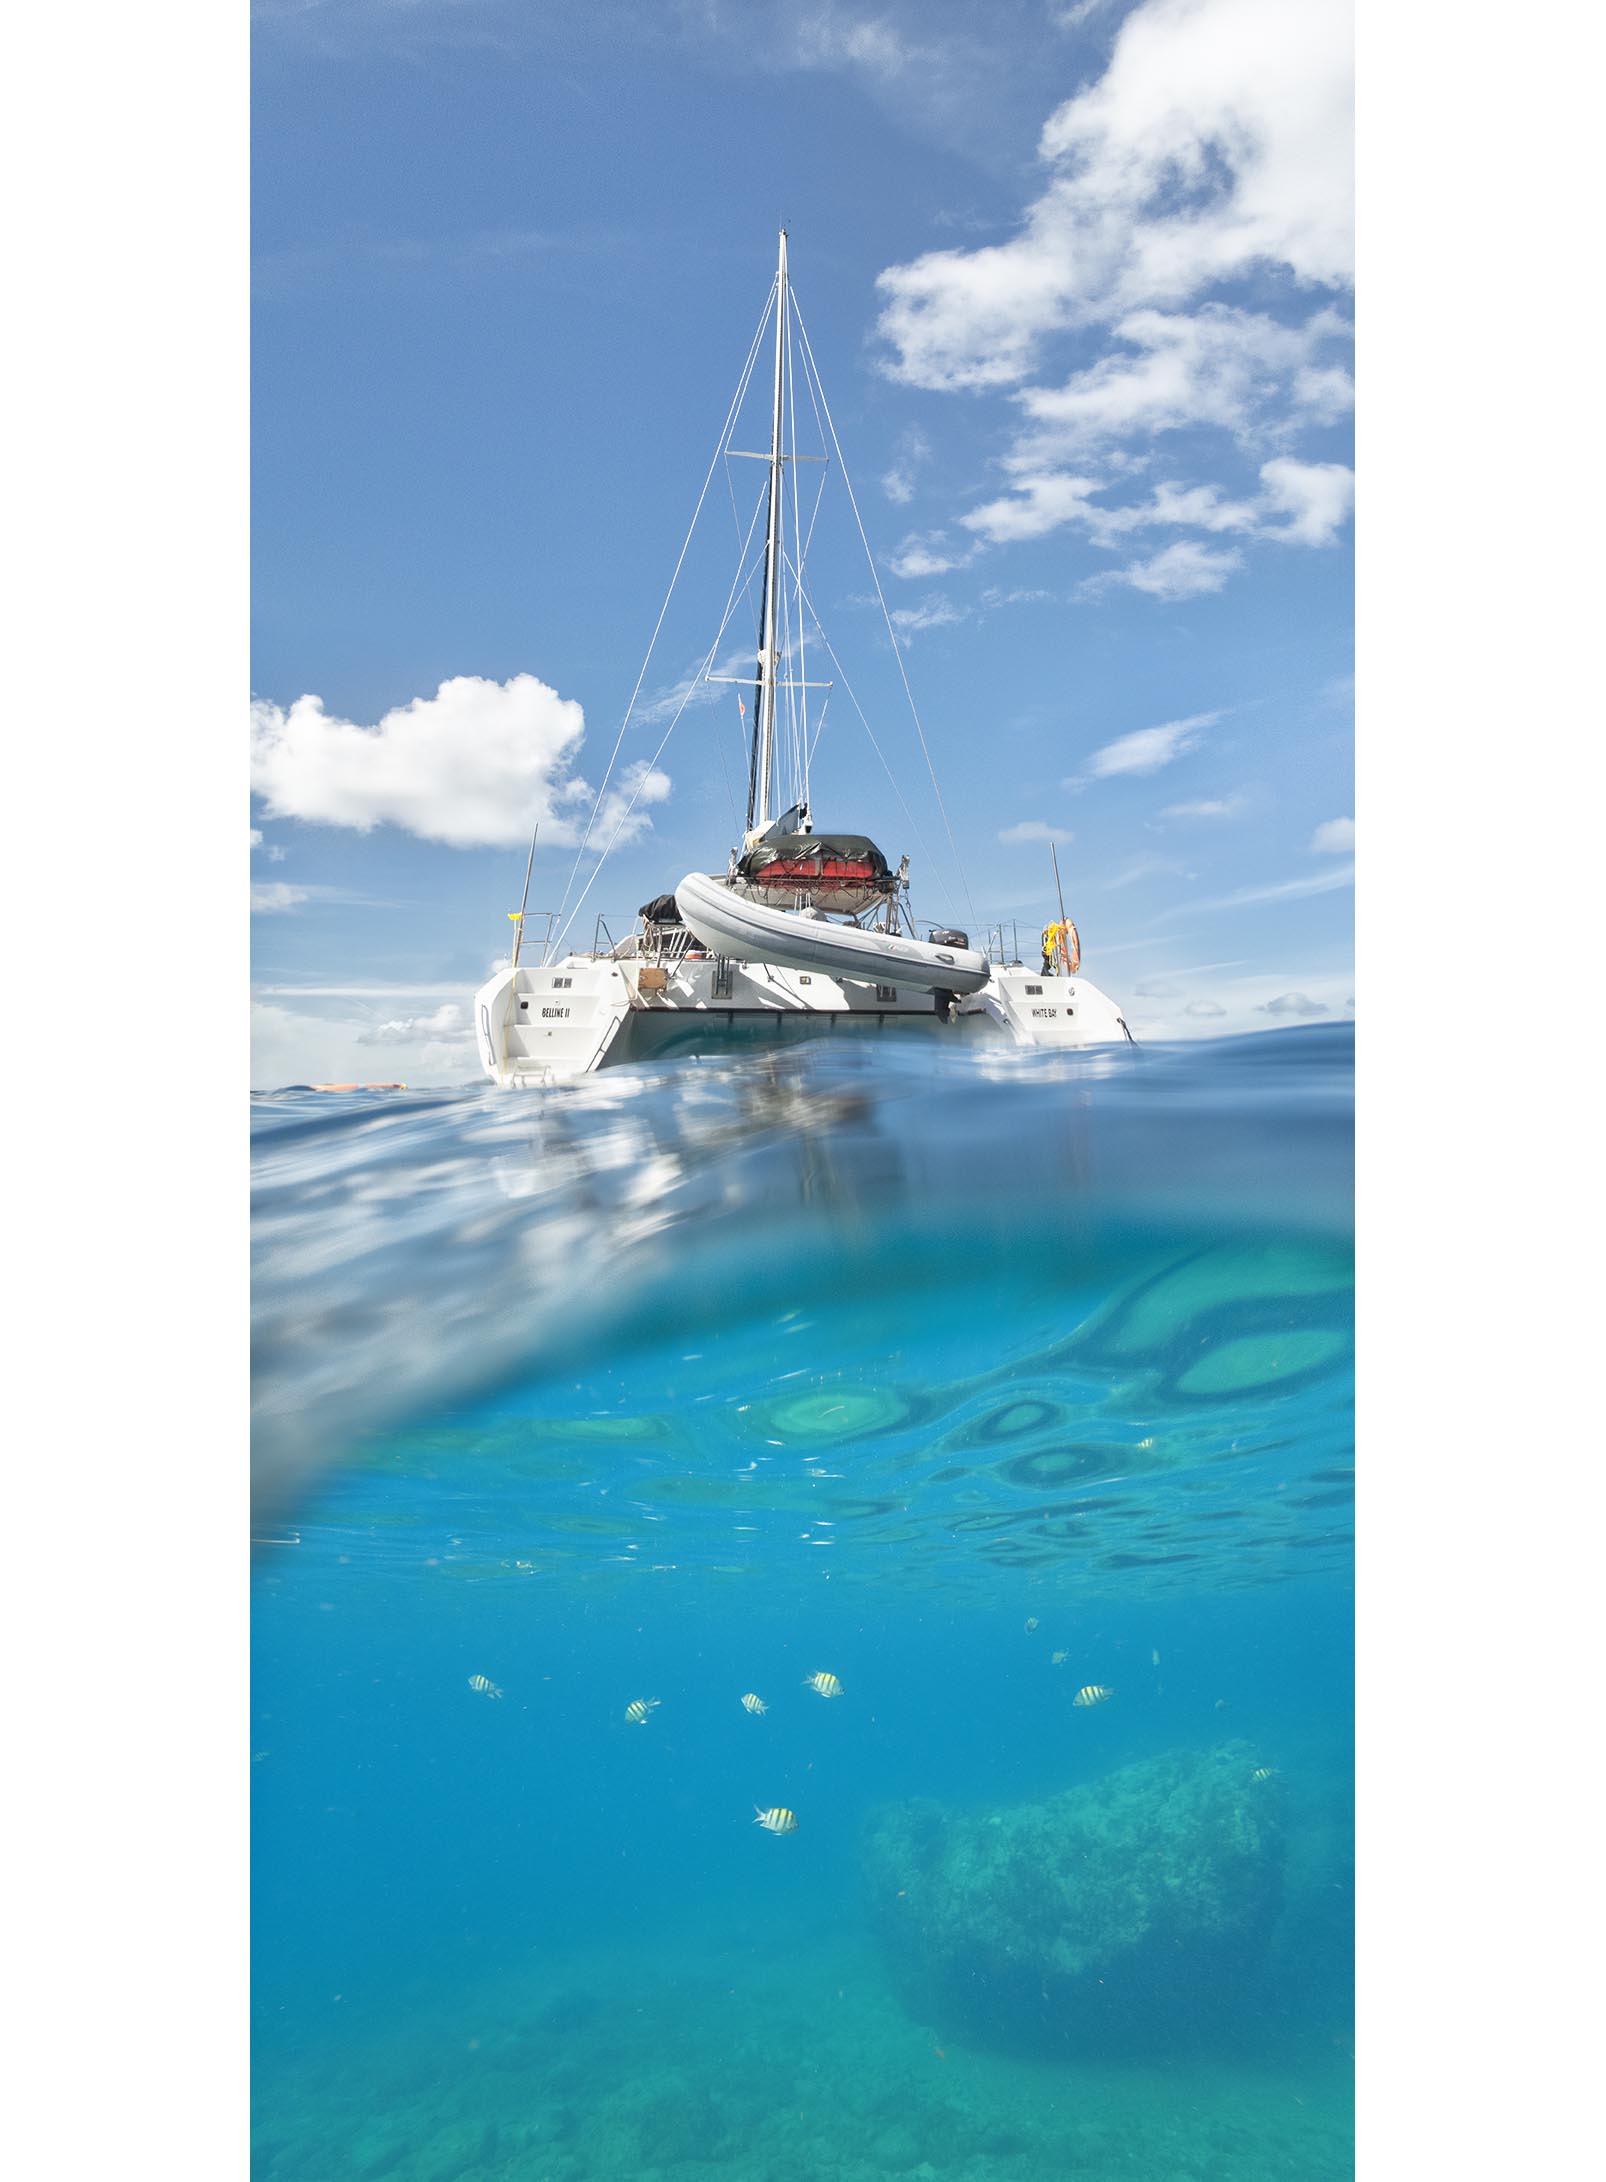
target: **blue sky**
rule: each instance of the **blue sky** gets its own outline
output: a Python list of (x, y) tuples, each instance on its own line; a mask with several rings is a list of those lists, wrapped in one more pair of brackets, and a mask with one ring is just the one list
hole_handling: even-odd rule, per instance
[[(515, 5), (508, 0), (287, 0), (256, 11), (254, 203), (254, 1081), (469, 1077), (466, 996), (504, 947), (531, 818), (545, 812), (532, 907), (584, 886), (595, 859), (575, 855), (773, 269), (775, 227), (789, 224), (794, 278), (961, 852), (958, 882), (848, 509), (833, 477), (810, 565), (815, 603), (907, 797), (916, 837), (851, 711), (833, 694), (815, 778), (815, 817), (911, 853), (917, 914), (1039, 926), (1053, 901), (1047, 839), (1056, 839), (1089, 974), (1123, 1002), (1140, 1037), (1209, 1035), (1351, 1014), (1349, 18), (1342, 0), (1001, 1), (997, 6)], [(620, 931), (644, 898), (726, 858), (739, 726), (730, 694), (684, 713), (631, 830), (586, 897)], [(719, 477), (619, 755), (651, 757), (669, 693), (714, 637), (735, 547)]]

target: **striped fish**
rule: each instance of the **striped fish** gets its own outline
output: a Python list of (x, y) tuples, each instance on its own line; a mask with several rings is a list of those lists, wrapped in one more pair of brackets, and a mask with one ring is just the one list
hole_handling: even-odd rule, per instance
[(835, 1675), (826, 1671), (819, 1671), (805, 1678), (805, 1686), (809, 1687), (825, 1698), (834, 1698), (844, 1694), (843, 1686)]
[(1074, 1706), (1087, 1708), (1099, 1705), (1111, 1699), (1116, 1692), (1109, 1686), (1089, 1684), (1079, 1689), (1072, 1700)]
[(650, 1716), (650, 1712), (658, 1707), (660, 1701), (656, 1699), (650, 1700), (633, 1700), (625, 1709), (625, 1719), (632, 1724), (645, 1724)]
[(756, 1815), (754, 1822), (774, 1834), (788, 1834), (797, 1830), (799, 1822), (796, 1813), (786, 1807), (776, 1807), (765, 1809), (755, 1806)]
[(1277, 1769), (1267, 1766), (1255, 1768), (1251, 1775), (1251, 1780), (1256, 1783), (1263, 1783), (1277, 1777)]
[(768, 1708), (765, 1702), (754, 1693), (750, 1692), (743, 1695), (740, 1700), (741, 1705), (750, 1715), (762, 1715), (766, 1713)]
[(1024, 1629), (1026, 1633), (1034, 1633), (1040, 1625), (1038, 1617), (1033, 1616), (1026, 1619), (1024, 1623)]
[(482, 1674), (475, 1673), (468, 1678), (468, 1687), (476, 1693), (499, 1699), (503, 1696), (502, 1690)]

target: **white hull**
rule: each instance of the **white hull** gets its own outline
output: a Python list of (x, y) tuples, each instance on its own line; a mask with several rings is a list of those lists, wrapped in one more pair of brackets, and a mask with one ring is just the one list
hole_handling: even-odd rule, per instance
[(571, 955), (545, 965), (502, 970), (475, 994), (475, 1024), (481, 1065), (499, 1085), (537, 1089), (625, 1063), (676, 1055), (725, 1052), (753, 1042), (768, 1046), (821, 1036), (857, 1037), (917, 1033), (959, 1045), (982, 1044), (1055, 1051), (1128, 1041), (1130, 1035), (1115, 1003), (1087, 979), (1045, 977), (1021, 965), (989, 964), (982, 988), (959, 999), (951, 1021), (929, 988), (845, 978), (760, 960), (693, 954), (659, 965), (651, 958)]
[(678, 909), (688, 928), (711, 949), (735, 959), (757, 957), (777, 967), (830, 974), (850, 981), (903, 984), (925, 991), (964, 995), (978, 993), (988, 982), (991, 967), (986, 956), (975, 949), (948, 948), (768, 906), (742, 896), (704, 874), (692, 873), (674, 891)]

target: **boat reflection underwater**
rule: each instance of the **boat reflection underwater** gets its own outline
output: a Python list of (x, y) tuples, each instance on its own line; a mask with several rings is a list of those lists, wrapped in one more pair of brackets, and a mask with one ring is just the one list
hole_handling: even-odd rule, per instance
[(1343, 2174), (1348, 2156), (1351, 1409), (1348, 1029), (1175, 1048), (911, 1058), (820, 1048), (594, 1076), (537, 1100), (486, 1093), (257, 1101), (260, 1529), (258, 1559), (256, 1723), (260, 2173), (437, 2175)]

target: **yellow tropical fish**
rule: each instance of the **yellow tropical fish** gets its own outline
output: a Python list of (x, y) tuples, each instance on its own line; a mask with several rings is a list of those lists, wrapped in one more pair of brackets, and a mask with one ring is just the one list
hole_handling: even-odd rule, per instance
[(1262, 1766), (1255, 1769), (1251, 1775), (1251, 1780), (1256, 1783), (1261, 1783), (1277, 1778), (1277, 1769), (1266, 1766)]
[(1040, 1625), (1038, 1617), (1029, 1617), (1025, 1620), (1024, 1628), (1027, 1633), (1035, 1632)]
[(835, 1675), (826, 1671), (819, 1671), (805, 1678), (805, 1686), (809, 1687), (825, 1698), (834, 1698), (843, 1694), (843, 1686)]
[(797, 1830), (799, 1822), (796, 1813), (786, 1807), (774, 1807), (766, 1810), (755, 1806), (756, 1814), (754, 1822), (774, 1834), (787, 1834)]
[(473, 1674), (468, 1679), (468, 1685), (472, 1691), (498, 1699), (503, 1696), (502, 1690), (482, 1674)]
[(1086, 1708), (1099, 1705), (1111, 1699), (1115, 1693), (1112, 1687), (1101, 1685), (1085, 1685), (1077, 1691), (1072, 1701), (1074, 1706)]
[(762, 1715), (767, 1712), (767, 1705), (761, 1698), (754, 1693), (750, 1692), (743, 1695), (740, 1700), (741, 1705), (750, 1715)]
[(652, 1710), (657, 1708), (660, 1702), (658, 1699), (632, 1701), (625, 1709), (625, 1719), (632, 1724), (645, 1724)]
[(1051, 1652), (1051, 1665), (1058, 1667), (1063, 1665), (1068, 1658), (1068, 1651), (1062, 1649)]

